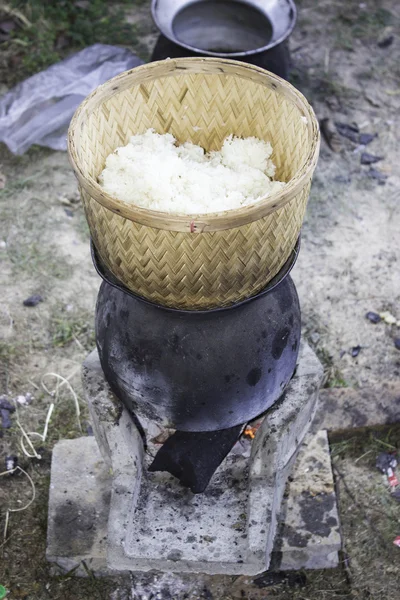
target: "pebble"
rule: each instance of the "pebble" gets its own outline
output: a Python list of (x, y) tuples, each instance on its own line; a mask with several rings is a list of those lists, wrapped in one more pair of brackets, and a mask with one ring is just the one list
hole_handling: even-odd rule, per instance
[(370, 311), (366, 313), (365, 317), (371, 322), (375, 324), (376, 324), (381, 321), (381, 319), (380, 315), (374, 312)]
[(15, 407), (7, 400), (6, 396), (2, 395), (4, 396), (0, 396), (0, 410), (6, 410), (10, 412), (14, 412), (15, 411)]
[(0, 413), (2, 421), (2, 426), (4, 429), (8, 429), (11, 428), (12, 424), (10, 417), (10, 411), (7, 409), (0, 409)]
[(365, 146), (372, 142), (377, 136), (377, 134), (361, 133), (359, 137), (359, 143), (364, 146)]
[(354, 347), (351, 350), (351, 356), (354, 358), (358, 356), (361, 350), (361, 346), (359, 345)]
[(43, 297), (40, 295), (32, 295), (23, 301), (23, 305), (29, 307), (34, 307), (43, 301)]
[(387, 175), (376, 169), (372, 168), (368, 171), (368, 176), (373, 179), (377, 180), (380, 185), (386, 184), (385, 183), (387, 179)]
[(366, 152), (362, 152), (360, 160), (361, 164), (366, 165), (368, 165), (376, 163), (382, 160), (384, 158), (383, 157), (370, 154)]
[(381, 48), (386, 48), (390, 46), (393, 42), (394, 41), (393, 28), (391, 27), (386, 27), (379, 36), (377, 42), (378, 47)]
[(400, 338), (396, 338), (394, 341), (395, 348), (398, 350), (400, 350)]
[(32, 394), (28, 392), (26, 395), (21, 395), (17, 396), (16, 400), (19, 404), (24, 405), (28, 405), (32, 402), (34, 398)]
[(337, 130), (339, 134), (351, 140), (352, 142), (357, 143), (359, 142), (359, 128), (355, 125), (351, 125), (339, 122), (335, 122), (335, 125)]
[(18, 461), (18, 457), (16, 456), (6, 456), (5, 461), (6, 471), (12, 471), (17, 467)]

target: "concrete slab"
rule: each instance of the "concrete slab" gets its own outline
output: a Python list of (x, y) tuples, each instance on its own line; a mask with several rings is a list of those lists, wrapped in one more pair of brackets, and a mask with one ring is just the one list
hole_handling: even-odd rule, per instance
[(97, 440), (105, 460), (112, 465), (114, 476), (108, 535), (108, 563), (111, 568), (135, 571), (157, 570), (219, 574), (240, 574), (253, 575), (263, 571), (268, 567), (273, 546), (281, 503), (287, 478), (292, 468), (297, 452), (314, 416), (322, 372), (322, 367), (312, 350), (302, 343), (296, 373), (281, 399), (262, 417), (254, 441), (242, 440), (228, 456), (214, 475), (205, 493), (195, 496), (168, 473), (149, 473), (147, 469), (159, 447), (155, 440), (160, 431), (154, 423), (140, 419), (141, 428), (146, 432), (148, 446), (145, 456), (133, 417), (112, 394), (102, 372), (96, 351), (92, 353), (84, 363), (83, 382)]
[[(55, 447), (53, 453), (49, 507), (48, 541), (47, 558), (65, 570), (76, 568), (75, 574), (84, 576), (87, 572), (81, 561), (97, 576), (121, 574), (121, 564), (114, 570), (107, 565), (105, 542), (108, 534), (107, 524), (110, 507), (112, 480), (109, 466), (104, 462), (94, 437), (60, 441)], [(316, 435), (308, 434), (296, 461), (281, 513), (284, 518), (280, 525), (273, 553), (274, 568), (288, 569), (315, 568), (328, 568), (337, 566), (340, 541), (337, 512), (326, 432), (320, 432)], [(223, 530), (239, 545), (245, 530), (243, 517), (238, 504), (227, 523), (213, 529), (209, 538), (206, 526), (201, 520), (197, 543), (202, 535), (205, 559), (210, 546)], [(188, 518), (186, 531), (169, 531), (177, 538), (189, 535), (190, 520)], [(181, 560), (172, 560), (173, 565), (172, 571), (181, 571)], [(234, 549), (232, 556), (236, 559), (241, 549)], [(218, 493), (218, 482), (213, 490)], [(172, 521), (168, 528), (175, 529)]]
[(338, 563), (338, 552), (341, 547), (341, 540), (338, 511), (331, 463), (327, 431), (320, 431), (315, 434), (309, 434), (302, 446), (297, 459), (295, 469), (287, 487), (287, 497), (284, 503), (280, 518), (280, 532), (277, 537), (273, 555), (273, 563), (275, 568), (286, 570), (303, 568), (310, 569), (322, 569), (336, 567)]
[(53, 450), (49, 499), (47, 545), (46, 555), (48, 560), (56, 563), (66, 571), (79, 567), (77, 574), (85, 574), (84, 561), (87, 568), (102, 576), (108, 574), (106, 562), (107, 530), (111, 496), (112, 480), (110, 469), (104, 462), (95, 439), (91, 437), (83, 437), (75, 440), (63, 440), (57, 443)]
[(377, 387), (355, 389), (351, 388), (342, 388), (322, 389), (320, 393), (318, 408), (313, 425), (313, 430), (326, 429), (336, 436), (349, 430), (377, 426), (383, 426), (400, 422), (400, 381), (388, 381)]

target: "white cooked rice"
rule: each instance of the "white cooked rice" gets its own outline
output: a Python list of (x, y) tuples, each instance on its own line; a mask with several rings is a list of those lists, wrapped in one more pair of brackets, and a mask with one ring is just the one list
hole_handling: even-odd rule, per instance
[(117, 148), (106, 160), (106, 166), (98, 179), (105, 191), (114, 197), (129, 204), (170, 213), (199, 214), (229, 210), (252, 204), (282, 188), (286, 184), (272, 180), (275, 173), (275, 167), (270, 158), (272, 151), (271, 144), (253, 137), (242, 139), (230, 135), (225, 141), (220, 151), (205, 153), (204, 149), (189, 142), (179, 146), (171, 134), (159, 134), (150, 128), (146, 133), (133, 136), (126, 146)]

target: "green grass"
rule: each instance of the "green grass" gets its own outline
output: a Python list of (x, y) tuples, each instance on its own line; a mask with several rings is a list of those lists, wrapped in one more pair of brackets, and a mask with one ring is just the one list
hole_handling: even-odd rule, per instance
[(394, 20), (393, 14), (388, 10), (382, 7), (376, 6), (377, 2), (369, 2), (365, 9), (360, 10), (357, 3), (353, 9), (347, 7), (339, 12), (332, 20), (332, 25), (334, 29), (336, 38), (336, 47), (349, 51), (353, 51), (354, 40), (358, 39), (366, 43), (371, 42), (375, 45), (376, 39), (384, 28), (393, 24)]
[(50, 320), (50, 335), (53, 346), (58, 347), (64, 347), (74, 342), (83, 349), (88, 352), (92, 350), (95, 344), (95, 336), (93, 319), (93, 315), (87, 311), (81, 311), (77, 309), (71, 312), (66, 312), (65, 309), (55, 309)]
[(349, 431), (348, 434), (350, 436), (330, 444), (331, 452), (332, 459), (341, 458), (339, 459), (350, 458), (355, 459), (358, 463), (369, 464), (374, 468), (377, 455), (383, 452), (398, 452), (400, 448), (400, 423), (395, 425), (370, 428), (366, 431), (361, 428), (359, 432)]
[[(9, 0), (8, 5), (14, 13), (13, 19), (19, 25), (12, 32), (9, 40), (0, 44), (4, 64), (0, 70), (1, 80), (10, 85), (37, 72), (62, 59), (70, 53), (96, 43), (135, 46), (138, 41), (136, 27), (124, 20), (124, 4), (129, 5), (133, 3), (127, 0), (115, 3), (104, 0), (89, 0), (85, 1), (69, 0), (58, 0), (54, 2), (43, 2), (39, 0)], [(143, 4), (140, 0), (135, 4)]]

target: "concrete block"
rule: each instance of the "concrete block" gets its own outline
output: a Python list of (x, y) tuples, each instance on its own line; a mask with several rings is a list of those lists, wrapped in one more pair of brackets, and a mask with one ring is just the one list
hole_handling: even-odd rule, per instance
[[(106, 465), (112, 469), (110, 509), (107, 534), (107, 564), (111, 570), (147, 571), (152, 570), (220, 574), (236, 574), (255, 575), (268, 567), (274, 542), (286, 482), (295, 461), (298, 450), (314, 416), (323, 368), (310, 348), (302, 343), (296, 373), (282, 398), (263, 417), (254, 440), (241, 439), (215, 473), (205, 493), (196, 496), (167, 473), (149, 473), (147, 469), (159, 447), (155, 439), (161, 431), (156, 424), (141, 419), (139, 427), (136, 418), (127, 411), (111, 392), (104, 378), (96, 351), (84, 362), (83, 382), (97, 441)], [(281, 548), (275, 552), (286, 556), (286, 542), (291, 547), (285, 563), (290, 568), (290, 557), (300, 549), (292, 545), (291, 524), (281, 539)], [(291, 562), (299, 568), (309, 561), (302, 545), (299, 557)], [(51, 516), (57, 512), (58, 495), (51, 495)], [(145, 454), (139, 429), (147, 433), (148, 446)], [(62, 465), (57, 456), (63, 449), (56, 451), (52, 472)], [(48, 554), (50, 558), (58, 555), (53, 543)], [(301, 508), (296, 518), (304, 529), (308, 523), (300, 521)], [(289, 506), (289, 515), (296, 514)], [(73, 476), (70, 485), (75, 488)], [(49, 522), (49, 528), (56, 525)]]
[[(110, 506), (112, 478), (109, 467), (103, 460), (94, 437), (60, 441), (54, 448), (52, 465), (49, 507), (47, 558), (66, 571), (73, 569), (75, 575), (86, 575), (87, 571), (81, 561), (97, 576), (114, 575), (121, 572), (124, 566), (129, 570), (129, 563), (121, 550), (123, 562), (114, 569), (107, 564), (106, 540), (109, 534), (107, 524)], [(337, 509), (326, 432), (320, 432), (316, 435), (308, 434), (298, 455), (283, 501), (272, 559), (274, 569), (323, 569), (337, 566), (340, 543)], [(220, 534), (221, 527), (208, 539), (207, 533), (202, 533), (205, 555), (208, 548)], [(245, 530), (245, 523), (239, 512), (234, 530), (238, 540)], [(185, 531), (171, 532), (177, 537), (190, 536), (190, 520), (188, 511)], [(181, 572), (181, 560), (174, 560), (171, 571)]]

